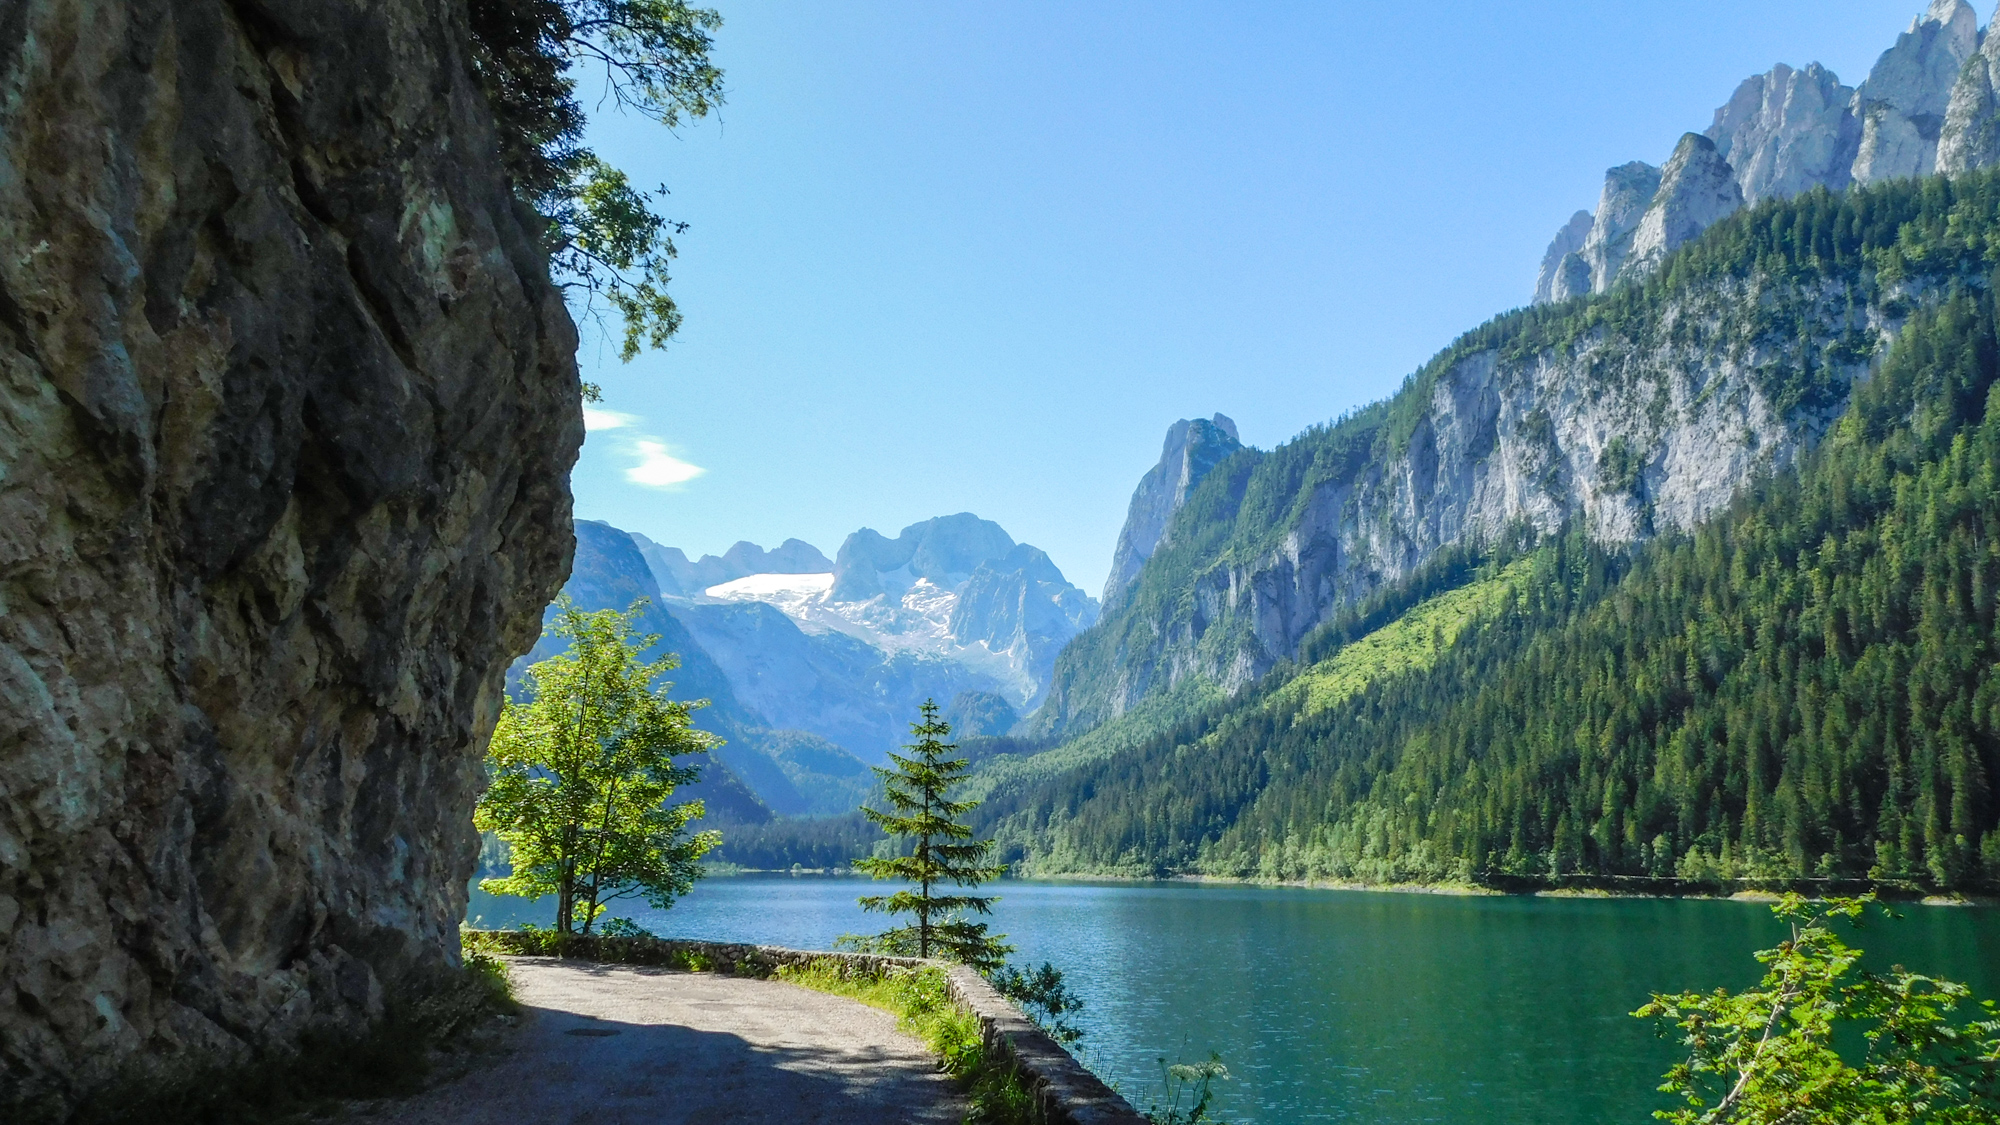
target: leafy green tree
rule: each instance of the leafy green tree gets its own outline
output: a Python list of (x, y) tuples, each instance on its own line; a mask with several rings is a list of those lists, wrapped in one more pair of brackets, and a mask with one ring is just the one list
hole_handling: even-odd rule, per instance
[[(1827, 1123), (1970, 1125), (2000, 1120), (2000, 1012), (1990, 1000), (1982, 1006), (1985, 1018), (1956, 1025), (1953, 1014), (1970, 1000), (1966, 986), (1898, 968), (1883, 976), (1857, 968), (1862, 951), (1848, 946), (1827, 924), (1840, 917), (1859, 925), (1869, 899), (1833, 899), (1817, 905), (1790, 894), (1773, 908), (1778, 917), (1791, 921), (1791, 938), (1755, 956), (1767, 966), (1760, 986), (1749, 991), (1657, 995), (1633, 1015), (1660, 1021), (1663, 1035), (1678, 1027), (1690, 1054), (1668, 1072), (1661, 1090), (1681, 1096), (1686, 1106), (1654, 1115), (1675, 1125), (1765, 1125)], [(1867, 1049), (1857, 1065), (1844, 1060), (1834, 1045), (1844, 1025), (1859, 1027)]]
[(502, 159), (522, 200), (547, 219), (543, 242), (556, 278), (590, 298), (603, 297), (623, 317), (622, 359), (631, 360), (644, 345), (661, 348), (681, 324), (681, 315), (667, 290), (669, 263), (676, 253), (671, 236), (686, 229), (655, 211), (667, 191), (636, 188), (624, 172), (606, 163), (581, 143), (586, 115), (577, 98), (573, 69), (579, 64), (601, 77), (606, 98), (617, 107), (641, 114), (671, 129), (687, 119), (704, 117), (723, 100), (722, 73), (710, 59), (711, 33), (722, 25), (719, 13), (677, 0), (472, 0), (467, 4), (473, 41), (472, 62), (499, 125)]
[(977, 806), (977, 802), (952, 801), (947, 794), (967, 773), (967, 759), (951, 756), (957, 747), (943, 741), (951, 732), (934, 701), (925, 701), (906, 754), (890, 754), (896, 768), (875, 768), (884, 784), (888, 811), (862, 808), (863, 814), (890, 835), (914, 842), (911, 855), (858, 859), (854, 865), (878, 879), (900, 879), (916, 886), (887, 896), (864, 896), (858, 900), (865, 910), (912, 917), (914, 921), (876, 936), (870, 946), (900, 955), (945, 956), (989, 973), (998, 971), (1010, 947), (1002, 943), (1003, 935), (988, 935), (986, 923), (965, 918), (965, 913), (988, 914), (995, 897), (946, 892), (943, 888), (972, 889), (1005, 873), (1005, 865), (987, 863), (993, 841), (973, 839), (973, 830), (957, 819)]
[(691, 888), (701, 856), (721, 841), (716, 831), (689, 833), (688, 824), (705, 813), (701, 800), (668, 803), (676, 788), (699, 779), (699, 768), (675, 760), (708, 751), (719, 742), (689, 724), (694, 704), (672, 701), (658, 678), (678, 664), (672, 655), (648, 662), (639, 655), (659, 638), (636, 636), (632, 623), (645, 600), (624, 611), (582, 612), (564, 595), (557, 603), (552, 635), (570, 641), (567, 651), (531, 666), (526, 675), (529, 702), (506, 702), (486, 758), (493, 780), (476, 807), (475, 826), (496, 833), (512, 849), (512, 874), (481, 881), (488, 892), (531, 898), (556, 896), (556, 932), (590, 934), (592, 923), (609, 902), (634, 895), (662, 910)]

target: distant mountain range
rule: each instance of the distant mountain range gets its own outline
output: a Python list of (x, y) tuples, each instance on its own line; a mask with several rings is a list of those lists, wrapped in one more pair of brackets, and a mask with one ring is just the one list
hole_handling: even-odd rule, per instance
[[(834, 560), (795, 538), (770, 551), (748, 542), (692, 561), (680, 550), (596, 521), (577, 521), (577, 555), (564, 592), (585, 609), (623, 608), (648, 598), (639, 628), (660, 638), (653, 651), (679, 655), (674, 695), (711, 701), (696, 723), (728, 740), (699, 789), (719, 818), (752, 823), (780, 816), (850, 812), (875, 784), (868, 767), (903, 742), (923, 700), (939, 700), (960, 735), (1003, 734), (1044, 696), (1056, 655), (1071, 637), (1097, 620), (1097, 602), (1067, 582), (1043, 551), (1015, 541), (995, 523), (964, 512), (913, 524), (892, 540), (868, 528), (849, 536)], [(553, 650), (547, 637), (514, 669), (514, 675)]]

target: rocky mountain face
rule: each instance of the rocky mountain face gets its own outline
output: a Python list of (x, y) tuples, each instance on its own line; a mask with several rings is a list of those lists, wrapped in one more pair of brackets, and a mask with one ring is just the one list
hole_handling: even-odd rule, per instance
[[(819, 574), (780, 572), (750, 575), (710, 588), (693, 602), (763, 602), (777, 608), (810, 636), (839, 633), (876, 651), (886, 682), (928, 685), (915, 698), (948, 699), (959, 691), (995, 691), (1022, 709), (1039, 703), (1060, 648), (1097, 618), (1097, 602), (1067, 582), (1043, 552), (1015, 541), (996, 524), (963, 512), (910, 525), (893, 540), (871, 529), (860, 529), (845, 540), (830, 571)], [(906, 731), (901, 718), (866, 745), (899, 745)], [(901, 691), (880, 697), (901, 707)], [(757, 657), (746, 649), (745, 666)]]
[(1127, 517), (1121, 529), (1101, 602), (1104, 613), (1114, 610), (1136, 578), (1145, 560), (1154, 553), (1174, 513), (1184, 505), (1190, 492), (1221, 461), (1243, 448), (1234, 422), (1218, 412), (1212, 419), (1180, 420), (1167, 429), (1159, 461), (1142, 478), (1130, 502)]
[[(1192, 489), (1127, 592), (1097, 626), (1076, 638), (1058, 660), (1047, 703), (1026, 722), (1034, 733), (1056, 737), (1083, 731), (1192, 679), (1234, 692), (1296, 653), (1303, 638), (1342, 610), (1415, 575), (1451, 548), (1578, 525), (1601, 542), (1619, 543), (1693, 526), (1728, 503), (1746, 483), (1790, 461), (1815, 442), (1846, 401), (1848, 388), (1914, 307), (1936, 297), (1936, 287), (1915, 282), (1866, 293), (1852, 281), (1796, 283), (1723, 274), (1686, 287), (1655, 307), (1614, 312), (1613, 298), (1510, 315), (1461, 339), (1418, 374), (1396, 398), (1268, 452), (1247, 450), (1223, 462)], [(1675, 171), (1687, 183), (1713, 154), (1703, 137)], [(1711, 199), (1727, 194), (1709, 175), (1698, 180)]]
[(2000, 38), (1980, 29), (1975, 11), (1963, 0), (1935, 0), (1882, 55), (1859, 88), (1846, 87), (1818, 62), (1797, 71), (1783, 63), (1740, 84), (1703, 133), (1684, 135), (1664, 170), (1637, 161), (1611, 169), (1587, 232), (1578, 235), (1580, 212), (1556, 232), (1538, 273), (1533, 301), (1546, 303), (1608, 290), (1618, 279), (1650, 273), (1666, 252), (1739, 208), (1821, 187), (1838, 191), (1853, 183), (1974, 170), (2000, 162), (2000, 68)]
[(530, 220), (505, 183), (491, 119), (465, 56), (464, 8), (411, 1), (16, 0), (0, 17), (0, 519), (0, 962), (0, 1117), (51, 1111), (116, 1078), (150, 1088), (321, 1032), (354, 1030), (452, 964), (479, 842), (468, 821), (508, 659), (527, 648), (571, 555), (569, 473), (583, 437), (573, 329)]
[(664, 547), (637, 533), (629, 533), (653, 571), (662, 591), (672, 596), (697, 597), (710, 587), (756, 574), (822, 574), (831, 572), (835, 567), (818, 549), (798, 539), (788, 539), (779, 547), (768, 552), (758, 545), (745, 541), (736, 543), (721, 556), (705, 555), (693, 562), (678, 548)]

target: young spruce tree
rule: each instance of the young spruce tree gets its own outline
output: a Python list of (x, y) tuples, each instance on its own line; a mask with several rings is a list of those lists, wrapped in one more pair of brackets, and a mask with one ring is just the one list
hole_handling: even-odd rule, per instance
[(966, 913), (988, 914), (996, 897), (959, 893), (1004, 875), (1005, 865), (988, 863), (992, 840), (974, 840), (971, 828), (957, 819), (978, 805), (949, 799), (947, 792), (964, 778), (969, 762), (953, 755), (956, 746), (945, 741), (951, 726), (940, 718), (935, 701), (926, 701), (912, 730), (916, 742), (903, 748), (909, 753), (889, 755), (897, 768), (875, 768), (885, 784), (888, 811), (863, 807), (862, 812), (890, 835), (915, 842), (911, 855), (858, 859), (855, 866), (878, 879), (901, 879), (915, 886), (888, 896), (864, 896), (859, 901), (864, 910), (910, 916), (913, 921), (876, 936), (867, 945), (897, 955), (926, 957), (939, 956), (965, 963), (983, 973), (997, 972), (1012, 947), (1003, 944), (1004, 935), (988, 935), (986, 923), (965, 918)]

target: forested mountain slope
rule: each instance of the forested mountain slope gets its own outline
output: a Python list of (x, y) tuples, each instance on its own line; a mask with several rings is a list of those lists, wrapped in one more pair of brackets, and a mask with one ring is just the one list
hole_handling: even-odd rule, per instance
[[(1164, 872), (1403, 881), (1583, 873), (1694, 878), (1868, 876), (1963, 888), (2000, 878), (1995, 588), (2000, 582), (2000, 424), (1993, 282), (2000, 265), (2000, 182), (1979, 175), (1891, 183), (1764, 204), (1722, 221), (1639, 284), (1503, 316), (1455, 343), (1392, 401), (1264, 455), (1247, 449), (1217, 467), (1187, 501), (1120, 612), (1073, 644), (1059, 664), (1060, 714), (1040, 716), (1046, 729), (1080, 728), (1188, 678), (1211, 677), (1236, 695), (1180, 715), (1176, 727), (995, 786), (982, 813), (1029, 870)], [(1455, 639), (1436, 632), (1425, 654), (1328, 694), (1295, 685), (1335, 674), (1343, 652), (1429, 591), (1453, 585), (1471, 572), (1488, 587)]]
[[(1548, 536), (1571, 526), (1608, 545), (1689, 530), (1724, 507), (1753, 478), (1787, 466), (1822, 435), (1845, 407), (1848, 391), (1910, 314), (1984, 253), (1946, 225), (1956, 191), (1930, 179), (1835, 194), (1821, 190), (1738, 213), (1666, 261), (1658, 272), (1601, 295), (1510, 312), (1463, 336), (1416, 373), (1396, 397), (1267, 452), (1245, 449), (1218, 464), (1191, 493), (1124, 600), (1059, 656), (1048, 701), (1029, 723), (1032, 734), (1059, 739), (1088, 729), (1193, 676), (1233, 693), (1294, 656), (1302, 639), (1346, 608), (1412, 577), (1450, 547), (1489, 542), (1515, 526)], [(1899, 243), (1906, 222), (1927, 225)]]

